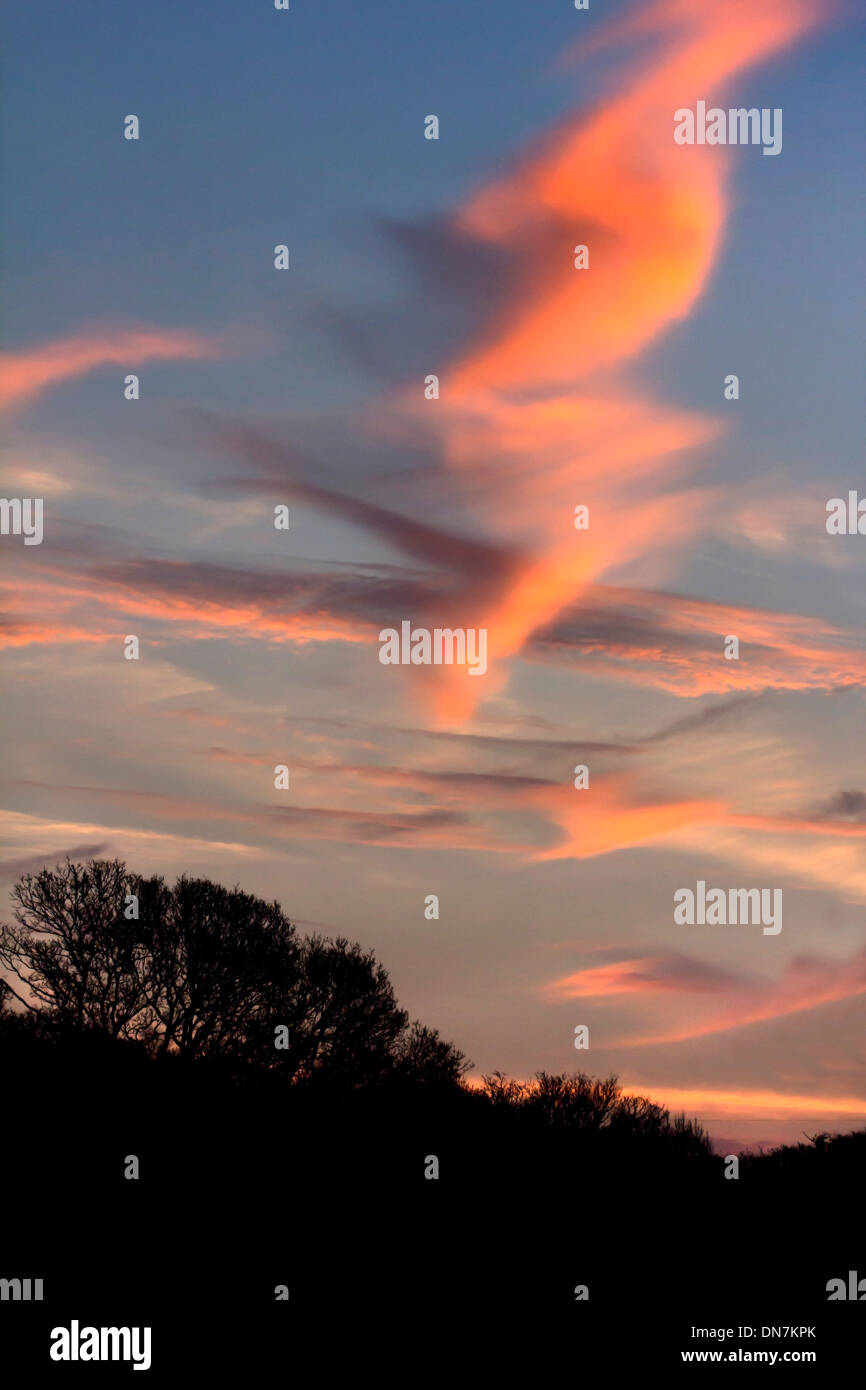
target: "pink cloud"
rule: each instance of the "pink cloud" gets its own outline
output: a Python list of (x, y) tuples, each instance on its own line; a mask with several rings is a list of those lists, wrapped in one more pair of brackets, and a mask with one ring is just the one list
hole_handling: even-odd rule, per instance
[(9, 409), (32, 400), (53, 385), (109, 364), (120, 364), (132, 372), (143, 362), (150, 359), (206, 359), (220, 356), (226, 348), (224, 342), (184, 330), (138, 328), (121, 330), (104, 329), (51, 342), (34, 349), (0, 353), (0, 409)]

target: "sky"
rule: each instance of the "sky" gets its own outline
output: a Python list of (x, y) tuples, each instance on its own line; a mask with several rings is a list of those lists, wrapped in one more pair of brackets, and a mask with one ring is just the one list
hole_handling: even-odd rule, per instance
[[(77, 6), (21, 7), (4, 19), (0, 119), (2, 313), (0, 487), (4, 498), (43, 498), (43, 543), (2, 535), (3, 883), (61, 857), (122, 856), (136, 872), (204, 874), (279, 901), (301, 930), (345, 935), (377, 951), (405, 1008), (459, 1044), (482, 1073), (588, 1070), (702, 1119), (723, 1149), (866, 1125), (866, 786), (863, 775), (866, 539), (826, 532), (827, 500), (866, 490), (862, 461), (863, 189), (862, 16), (821, 0), (653, 0), (574, 7), (566, 0), (321, 3), (219, 0), (125, 6), (92, 0)], [(674, 112), (697, 104), (782, 109), (783, 150), (674, 143)], [(401, 625), (486, 631), (488, 668), (381, 664), (379, 633)], [(676, 922), (674, 893), (709, 888), (782, 890), (783, 929)], [(139, 140), (123, 138), (127, 115), (139, 117)]]

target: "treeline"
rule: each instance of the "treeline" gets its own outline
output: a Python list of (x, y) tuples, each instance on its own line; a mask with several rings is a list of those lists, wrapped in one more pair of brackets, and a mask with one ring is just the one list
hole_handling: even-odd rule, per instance
[[(205, 879), (180, 876), (172, 887), (161, 876), (142, 877), (117, 859), (65, 864), (21, 877), (12, 891), (14, 921), (0, 926), (0, 962), (8, 977), (0, 986), (0, 1048), (6, 1081), (21, 1105), (48, 1086), (61, 1094), (85, 1080), (135, 1116), (163, 1117), (177, 1135), (188, 1116), (244, 1114), (243, 1122), (276, 1132), (290, 1106), (305, 1144), (351, 1117), (399, 1152), (402, 1136), (437, 1135), (459, 1149), (465, 1173), (496, 1165), (496, 1153), (509, 1153), (516, 1164), (566, 1176), (576, 1160), (596, 1169), (633, 1163), (717, 1177), (722, 1164), (703, 1126), (641, 1096), (624, 1093), (615, 1077), (539, 1073), (530, 1083), (495, 1073), (469, 1085), (465, 1077), (472, 1064), (456, 1046), (400, 1009), (387, 973), (374, 954), (345, 939), (299, 934), (279, 905)], [(845, 1136), (818, 1135), (805, 1144), (741, 1158), (742, 1174), (771, 1181), (817, 1171), (846, 1175), (866, 1158), (866, 1132)]]
[[(268, 1363), (295, 1366), (303, 1339), (315, 1347), (317, 1375), (335, 1339), (356, 1350), (377, 1330), (420, 1324), (424, 1356), (456, 1319), (493, 1330), (503, 1346), (526, 1339), (531, 1311), (583, 1358), (588, 1336), (607, 1349), (643, 1335), (654, 1350), (665, 1330), (688, 1347), (689, 1325), (720, 1326), (719, 1318), (814, 1323), (830, 1281), (860, 1267), (854, 1216), (859, 1212), (866, 1134), (824, 1137), (763, 1156), (744, 1156), (734, 1182), (699, 1124), (622, 1089), (615, 1077), (540, 1074), (526, 1083), (495, 1073), (471, 1085), (463, 1053), (400, 1008), (386, 972), (371, 953), (346, 940), (299, 935), (279, 906), (199, 878), (141, 878), (119, 861), (90, 861), (23, 876), (14, 890), (14, 922), (0, 928), (0, 960), (9, 982), (0, 992), (2, 1256), (4, 1277), (39, 1277), (52, 1304), (17, 1305), (6, 1323), (29, 1349), (73, 1316), (104, 1325), (152, 1325), (161, 1366), (202, 1365), (201, 1328), (215, 1328), (209, 1374)], [(27, 1314), (51, 1321), (25, 1336)]]

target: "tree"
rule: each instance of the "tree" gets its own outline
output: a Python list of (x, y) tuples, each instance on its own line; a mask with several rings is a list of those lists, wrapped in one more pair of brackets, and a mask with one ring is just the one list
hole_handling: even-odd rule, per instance
[(707, 1133), (697, 1121), (678, 1114), (672, 1120), (668, 1109), (642, 1096), (623, 1093), (615, 1076), (600, 1080), (582, 1073), (566, 1074), (538, 1073), (532, 1082), (519, 1082), (496, 1072), (483, 1077), (482, 1096), (495, 1111), (537, 1122), (561, 1137), (570, 1145), (573, 1138), (580, 1144), (600, 1142), (608, 1156), (616, 1149), (630, 1151), (640, 1145), (644, 1152), (652, 1150), (692, 1159), (710, 1158), (713, 1147)]
[(267, 1026), (283, 1023), (289, 1027), (290, 1048), (274, 1055), (274, 1063), (290, 1071), (297, 1082), (314, 1076), (352, 1086), (378, 1080), (393, 1068), (395, 1046), (408, 1024), (408, 1015), (398, 1007), (388, 973), (371, 952), (342, 937), (332, 940), (316, 935), (304, 939), (300, 946), (298, 969), (288, 989), (274, 995)]
[(531, 1089), (531, 1083), (521, 1082), (497, 1070), (491, 1074), (485, 1074), (482, 1078), (482, 1093), (487, 1101), (497, 1109), (516, 1110), (527, 1098)]
[[(67, 860), (64, 866), (23, 877), (13, 889), (16, 925), (0, 926), (0, 961), (12, 971), (22, 989), (7, 986), (24, 1008), (34, 1013), (47, 1011), (64, 1024), (148, 1042), (153, 1050), (195, 1056), (239, 1047), (259, 1014), (268, 1007), (272, 993), (297, 972), (298, 949), (295, 931), (278, 906), (233, 889), (181, 875), (172, 889), (161, 879), (130, 874), (121, 860), (74, 864)], [(137, 916), (125, 917), (125, 905), (133, 895), (137, 900)]]
[(0, 925), (0, 962), (13, 973), (23, 991), (7, 981), (7, 987), (22, 1006), (33, 1012), (50, 1007), (62, 1023), (81, 1029), (97, 1028), (113, 1037), (133, 1035), (147, 1008), (146, 957), (133, 923), (124, 919), (124, 902), (129, 889), (125, 865), (120, 861), (90, 861), (86, 866), (68, 861), (61, 867), (23, 876), (12, 889), (15, 925)]
[(440, 1085), (456, 1085), (473, 1064), (451, 1043), (441, 1039), (438, 1030), (430, 1029), (416, 1020), (399, 1037), (394, 1048), (395, 1069), (398, 1076), (416, 1082)]
[(149, 1031), (160, 1052), (175, 1052), (187, 1057), (241, 1052), (264, 1015), (270, 1014), (273, 996), (295, 984), (300, 953), (295, 930), (276, 902), (269, 903), (235, 888), (229, 890), (208, 880), (181, 876), (171, 890), (162, 881), (142, 886), (140, 931), (147, 950), (146, 993), (149, 1011)]
[[(299, 937), (279, 905), (205, 879), (181, 875), (172, 888), (161, 878), (131, 874), (121, 860), (74, 864), (67, 860), (64, 866), (23, 877), (13, 890), (16, 924), (0, 927), (0, 961), (12, 971), (20, 987), (4, 986), (0, 994), (11, 993), (39, 1028), (61, 1026), (144, 1043), (151, 1054), (173, 1054), (189, 1059), (224, 1057), (245, 1070), (273, 1072), (296, 1083), (316, 1078), (354, 1087), (391, 1076), (456, 1085), (469, 1064), (458, 1050), (418, 1022), (409, 1027), (408, 1014), (398, 1006), (388, 974), (372, 953), (344, 938)], [(288, 1047), (274, 1046), (280, 1025), (288, 1029)]]
[(530, 1110), (540, 1115), (547, 1124), (562, 1127), (597, 1130), (609, 1124), (618, 1104), (620, 1092), (616, 1076), (611, 1076), (604, 1080), (594, 1079), (582, 1073), (569, 1075), (540, 1072), (537, 1076), (535, 1086), (530, 1088), (524, 1102)]

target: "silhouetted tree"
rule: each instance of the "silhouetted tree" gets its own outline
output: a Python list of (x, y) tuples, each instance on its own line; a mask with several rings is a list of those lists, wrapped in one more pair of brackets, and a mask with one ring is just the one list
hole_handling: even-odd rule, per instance
[(113, 1037), (133, 1036), (146, 1008), (146, 957), (133, 924), (124, 919), (124, 902), (129, 878), (121, 861), (91, 861), (85, 866), (68, 861), (61, 867), (23, 876), (12, 889), (15, 925), (0, 925), (0, 962), (12, 972), (22, 989), (6, 982), (20, 1004), (32, 1011), (50, 1007), (62, 1022), (78, 1028), (97, 1028)]
[(304, 939), (300, 946), (298, 968), (290, 989), (274, 996), (269, 1022), (286, 1024), (290, 1031), (290, 1047), (284, 1054), (275, 1053), (276, 1064), (291, 1071), (293, 1078), (301, 1082), (315, 1074), (323, 1080), (353, 1085), (377, 1080), (391, 1070), (395, 1045), (408, 1024), (408, 1015), (398, 1006), (387, 971), (376, 960), (374, 954), (342, 937), (332, 940), (316, 935)]
[[(468, 1065), (461, 1052), (418, 1023), (409, 1027), (408, 1014), (398, 1006), (388, 974), (372, 953), (344, 938), (299, 937), (279, 905), (198, 877), (180, 876), (172, 888), (162, 878), (133, 875), (120, 860), (67, 863), (21, 879), (13, 891), (16, 924), (0, 927), (0, 962), (11, 969), (20, 987), (9, 991), (36, 1019), (144, 1043), (152, 1053), (192, 1059), (221, 1057), (250, 1070), (261, 1069), (300, 1083), (315, 1078), (354, 1087), (392, 1076), (456, 1085)], [(274, 1031), (282, 1024), (288, 1029), (289, 1046), (276, 1049)]]
[(394, 1048), (395, 1065), (397, 1074), (402, 1077), (427, 1084), (456, 1085), (472, 1065), (462, 1052), (449, 1042), (442, 1039), (437, 1031), (415, 1021), (400, 1036)]
[(243, 1050), (262, 1015), (270, 1013), (272, 997), (296, 981), (300, 953), (295, 930), (277, 903), (267, 903), (236, 888), (230, 890), (208, 880), (181, 876), (171, 889), (161, 880), (137, 881), (141, 896), (138, 932), (147, 949), (146, 994), (148, 1009), (147, 1035), (160, 1052), (174, 1051), (187, 1058)]
[(540, 1115), (549, 1124), (564, 1127), (584, 1129), (599, 1129), (609, 1122), (614, 1112), (620, 1094), (615, 1075), (601, 1081), (579, 1073), (572, 1075), (542, 1073), (537, 1074), (536, 1085), (528, 1090), (523, 1102), (531, 1111)]
[(492, 1106), (504, 1109), (515, 1109), (523, 1102), (530, 1090), (529, 1084), (520, 1082), (513, 1078), (508, 1078), (503, 1072), (497, 1071), (491, 1074), (485, 1074), (482, 1078), (482, 1093)]
[(673, 1145), (683, 1157), (709, 1157), (713, 1152), (712, 1142), (708, 1131), (695, 1119), (686, 1117), (682, 1112), (670, 1121), (670, 1132)]
[(623, 1147), (650, 1146), (686, 1157), (710, 1158), (712, 1151), (709, 1136), (698, 1123), (681, 1115), (671, 1120), (668, 1110), (645, 1097), (623, 1093), (615, 1076), (600, 1080), (581, 1073), (563, 1074), (538, 1073), (533, 1082), (518, 1082), (497, 1071), (483, 1077), (482, 1096), (494, 1110), (520, 1116), (558, 1134), (580, 1136), (581, 1141), (603, 1139), (606, 1144)]

